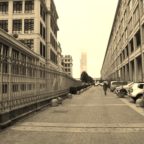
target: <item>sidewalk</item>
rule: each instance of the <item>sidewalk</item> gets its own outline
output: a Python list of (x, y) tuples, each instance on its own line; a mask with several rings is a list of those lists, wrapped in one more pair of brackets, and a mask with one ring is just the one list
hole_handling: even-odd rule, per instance
[(74, 95), (72, 99), (66, 99), (63, 104), (56, 107), (48, 107), (43, 110), (33, 114), (27, 118), (18, 122), (14, 125), (8, 128), (0, 133), (0, 144), (143, 144), (144, 142), (144, 116), (143, 116), (134, 110), (123, 100), (119, 98), (114, 94), (108, 91), (108, 93), (105, 97), (102, 87), (98, 86), (99, 87), (93, 87), (83, 93), (79, 95)]

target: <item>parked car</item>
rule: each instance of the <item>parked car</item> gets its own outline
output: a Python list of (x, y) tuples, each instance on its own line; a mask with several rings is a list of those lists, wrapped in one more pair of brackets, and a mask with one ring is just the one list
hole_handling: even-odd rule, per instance
[(120, 81), (111, 81), (110, 86), (110, 90), (113, 92), (116, 88), (117, 87), (122, 85), (126, 85), (127, 83), (128, 82)]
[(144, 92), (144, 83), (134, 83), (133, 85), (129, 90), (129, 94), (128, 95), (135, 101), (139, 98), (143, 96)]
[(101, 84), (99, 82), (95, 82), (95, 85), (93, 86), (99, 86)]
[(123, 85), (116, 87), (115, 92), (118, 96), (122, 97), (128, 94), (129, 89), (131, 88), (134, 83), (135, 82), (128, 82), (128, 84), (127, 85)]
[(98, 84), (101, 86), (103, 86), (104, 83), (102, 82)]

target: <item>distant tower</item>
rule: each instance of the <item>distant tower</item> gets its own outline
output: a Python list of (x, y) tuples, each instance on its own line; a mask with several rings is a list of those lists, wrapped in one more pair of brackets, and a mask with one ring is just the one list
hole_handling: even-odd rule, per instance
[(80, 65), (80, 73), (84, 72), (82, 71), (87, 71), (87, 53), (86, 52), (82, 52), (81, 54)]

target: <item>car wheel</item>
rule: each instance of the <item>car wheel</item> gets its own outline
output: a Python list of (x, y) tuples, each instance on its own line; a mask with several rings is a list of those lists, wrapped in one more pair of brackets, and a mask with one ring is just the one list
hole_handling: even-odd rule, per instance
[(127, 93), (125, 89), (121, 89), (119, 93), (118, 94), (119, 97), (124, 97)]
[(134, 101), (137, 102), (135, 101), (143, 96), (142, 94), (141, 94), (139, 94), (135, 97), (133, 97)]

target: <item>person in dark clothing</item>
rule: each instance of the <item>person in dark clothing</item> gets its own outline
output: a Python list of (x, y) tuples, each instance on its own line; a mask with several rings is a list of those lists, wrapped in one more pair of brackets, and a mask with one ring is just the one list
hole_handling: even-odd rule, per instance
[(105, 81), (103, 85), (104, 94), (107, 95), (107, 91), (108, 85)]

